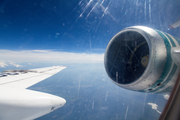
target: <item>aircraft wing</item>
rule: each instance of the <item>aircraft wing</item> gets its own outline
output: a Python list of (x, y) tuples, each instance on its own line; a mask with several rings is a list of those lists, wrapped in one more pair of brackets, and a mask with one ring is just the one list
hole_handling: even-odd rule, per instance
[(22, 88), (27, 88), (47, 78), (53, 75), (66, 68), (67, 67), (61, 66), (52, 66), (54, 67), (49, 67), (36, 69), (24, 70), (11, 70), (3, 71), (1, 75), (0, 73), (0, 88), (1, 86), (5, 87)]
[(24, 70), (9, 70), (3, 71), (0, 75), (0, 120), (30, 120), (34, 119), (51, 112), (63, 106), (66, 102), (66, 100), (58, 96), (53, 95), (46, 93), (31, 90), (25, 89), (49, 77), (66, 68), (67, 67), (61, 66), (52, 66), (54, 67), (49, 67), (36, 69)]

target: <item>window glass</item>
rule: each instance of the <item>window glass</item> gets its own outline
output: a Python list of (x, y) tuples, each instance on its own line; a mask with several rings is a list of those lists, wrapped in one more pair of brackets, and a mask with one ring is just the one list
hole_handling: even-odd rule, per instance
[[(120, 48), (113, 47), (110, 49), (117, 54), (109, 53), (111, 59), (118, 57), (113, 69), (109, 68), (109, 71), (115, 71), (111, 74), (107, 74), (104, 64), (104, 57), (108, 43), (117, 33), (127, 27), (134, 26), (145, 26), (157, 30), (165, 32), (163, 35), (167, 37), (166, 32), (180, 39), (180, 28), (170, 28), (169, 26), (180, 19), (180, 0), (90, 0), (33, 0), (29, 1), (19, 0), (2, 0), (0, 3), (0, 70), (17, 69), (32, 69), (57, 65), (67, 66), (67, 68), (51, 77), (37, 84), (30, 87), (29, 89), (48, 93), (62, 97), (66, 100), (66, 104), (62, 107), (48, 114), (36, 119), (37, 120), (93, 120), (97, 119), (104, 120), (151, 120), (155, 120), (159, 118), (169, 97), (171, 89), (167, 88), (163, 93), (155, 94), (148, 93), (148, 91), (142, 91), (138, 92), (122, 88), (114, 83), (118, 79), (118, 83), (128, 85), (136, 81), (141, 78), (148, 64), (150, 58), (151, 48), (140, 32), (135, 36), (133, 31), (125, 35), (122, 34), (122, 38), (127, 35), (126, 40), (119, 41), (114, 45)], [(8, 75), (0, 74), (0, 79)], [(180, 69), (175, 64), (174, 69)], [(156, 72), (163, 73), (162, 70)], [(158, 83), (157, 87), (162, 84)], [(117, 78), (117, 70), (119, 76)], [(133, 52), (134, 57), (131, 56)]]

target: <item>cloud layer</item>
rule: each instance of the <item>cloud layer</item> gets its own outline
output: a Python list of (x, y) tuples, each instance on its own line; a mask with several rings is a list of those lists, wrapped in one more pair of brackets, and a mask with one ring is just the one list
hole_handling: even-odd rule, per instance
[(161, 112), (157, 110), (158, 105), (154, 103), (146, 103), (151, 106), (152, 106), (152, 109), (156, 110), (160, 115), (161, 113)]
[(19, 68), (19, 67), (23, 67), (23, 66), (19, 64), (12, 61), (9, 61), (5, 62), (1, 60), (0, 63), (0, 67), (5, 68), (7, 66), (13, 66)]
[(164, 97), (167, 101), (168, 100), (170, 96), (167, 94), (165, 94)]
[[(65, 52), (61, 52), (49, 50), (26, 50), (18, 51), (4, 50), (0, 50), (0, 61), (7, 61), (24, 62), (47, 62), (64, 63), (101, 63), (103, 62), (104, 54), (97, 54), (77, 53)], [(6, 64), (4, 64), (0, 62), (1, 67), (2, 66), (6, 66)]]
[(5, 62), (1, 60), (0, 63), (0, 67), (5, 68), (3, 67), (8, 66)]

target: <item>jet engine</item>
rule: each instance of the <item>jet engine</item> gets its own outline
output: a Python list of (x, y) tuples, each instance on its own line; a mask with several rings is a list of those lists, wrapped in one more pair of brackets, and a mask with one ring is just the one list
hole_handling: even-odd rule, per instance
[(111, 40), (107, 46), (104, 58), (104, 63), (107, 74), (114, 83), (123, 88), (135, 91), (144, 92), (156, 93), (169, 92), (171, 91), (179, 73), (180, 48), (179, 47), (180, 43), (180, 39), (179, 39), (161, 31), (142, 26), (135, 26), (129, 27), (124, 29), (115, 35)]

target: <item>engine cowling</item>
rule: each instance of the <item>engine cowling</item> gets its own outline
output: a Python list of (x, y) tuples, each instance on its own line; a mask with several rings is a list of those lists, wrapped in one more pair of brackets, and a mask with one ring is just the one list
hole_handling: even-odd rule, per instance
[[(176, 54), (179, 54), (180, 49), (179, 48), (180, 40), (166, 33), (146, 27), (142, 26), (135, 26), (129, 27), (124, 29), (118, 33), (112, 38), (107, 47), (104, 58), (104, 63), (106, 71), (111, 80), (116, 84), (121, 87), (131, 90), (142, 92), (148, 92), (155, 93), (166, 92), (171, 91), (179, 73), (179, 65), (178, 58)], [(176, 55), (176, 58), (172, 57)], [(176, 50), (176, 52), (173, 51)]]

